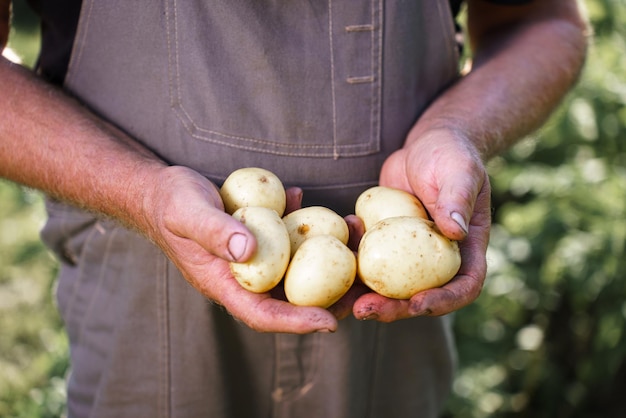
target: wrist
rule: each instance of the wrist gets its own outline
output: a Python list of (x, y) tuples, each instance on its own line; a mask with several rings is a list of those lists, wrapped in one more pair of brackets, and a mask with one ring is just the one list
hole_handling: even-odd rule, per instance
[(406, 142), (405, 147), (416, 152), (421, 149), (433, 154), (447, 153), (451, 149), (459, 150), (464, 155), (474, 160), (483, 164), (487, 161), (490, 155), (490, 150), (481, 139), (479, 135), (468, 135), (467, 130), (459, 120), (446, 119), (446, 120), (439, 119), (417, 124), (409, 134)]
[(208, 206), (217, 208), (223, 212), (224, 207), (217, 187), (201, 174), (190, 168), (182, 166), (170, 166), (162, 164), (148, 167), (138, 179), (137, 184), (141, 189), (138, 193), (139, 198), (136, 203), (139, 211), (135, 212), (138, 228), (152, 241), (159, 243), (164, 234), (172, 233), (176, 234), (180, 233), (178, 225), (182, 219), (196, 217), (199, 211), (204, 210)]
[[(171, 177), (171, 172), (176, 168), (163, 164), (155, 164), (148, 162), (140, 171), (136, 179), (135, 186), (137, 199), (128, 202), (129, 208), (133, 213), (136, 228), (152, 241), (158, 242), (164, 219), (162, 212), (163, 205), (170, 196), (164, 191), (170, 189)], [(133, 195), (130, 193), (129, 198)]]

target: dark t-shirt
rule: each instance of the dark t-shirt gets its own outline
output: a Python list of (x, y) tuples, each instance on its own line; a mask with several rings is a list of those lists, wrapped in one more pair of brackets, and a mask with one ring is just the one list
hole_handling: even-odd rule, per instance
[(41, 17), (41, 51), (38, 62), (37, 67), (42, 77), (55, 84), (62, 84), (68, 65), (78, 22), (82, 0), (27, 0), (32, 8)]
[[(62, 84), (68, 65), (78, 22), (82, 0), (28, 0), (29, 4), (39, 15), (41, 19), (42, 45), (37, 67), (42, 77), (55, 84)], [(508, 4), (518, 4), (527, 3), (534, 0), (486, 0), (493, 3)], [(453, 13), (457, 15), (464, 0), (450, 0)]]

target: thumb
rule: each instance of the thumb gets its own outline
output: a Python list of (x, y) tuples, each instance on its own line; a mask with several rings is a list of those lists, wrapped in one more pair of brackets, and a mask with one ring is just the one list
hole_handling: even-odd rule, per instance
[(434, 210), (430, 211), (432, 217), (437, 226), (445, 236), (451, 239), (458, 240), (462, 240), (468, 235), (470, 222), (478, 196), (483, 187), (487, 174), (483, 171), (480, 175), (468, 176), (466, 172), (461, 172), (445, 179), (445, 182), (441, 186)]
[(181, 238), (195, 242), (205, 250), (213, 255), (228, 261), (242, 262), (247, 260), (255, 253), (257, 246), (256, 238), (245, 225), (218, 207), (209, 204), (203, 199), (195, 202), (188, 202), (184, 211), (178, 213), (167, 223), (171, 232)]
[(207, 251), (212, 254), (228, 261), (242, 262), (247, 260), (255, 253), (257, 244), (255, 237), (246, 226), (228, 214), (217, 209), (209, 207), (204, 213), (199, 213), (196, 222), (186, 222), (186, 227), (181, 235), (194, 241)]
[(225, 212), (222, 200), (217, 186), (195, 171), (182, 166), (171, 166), (164, 169), (161, 175), (155, 181), (151, 192), (146, 193), (144, 206), (146, 213), (145, 218), (149, 220), (148, 234), (168, 253), (175, 257), (185, 257), (191, 263), (202, 264), (200, 258), (204, 255), (190, 249), (199, 246), (208, 253), (228, 261), (246, 261), (255, 253), (257, 245), (254, 235), (246, 226)]

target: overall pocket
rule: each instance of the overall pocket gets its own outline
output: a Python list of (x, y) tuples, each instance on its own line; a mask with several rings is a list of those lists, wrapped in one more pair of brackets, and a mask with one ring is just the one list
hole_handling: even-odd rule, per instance
[(276, 2), (237, 0), (225, 2), (181, 2), (170, 0), (167, 5), (168, 62), (170, 77), (170, 104), (180, 122), (191, 136), (198, 140), (245, 150), (281, 155), (312, 157), (342, 157), (367, 155), (380, 150), (381, 74), (382, 6), (380, 1), (340, 2), (310, 2), (306, 1)]

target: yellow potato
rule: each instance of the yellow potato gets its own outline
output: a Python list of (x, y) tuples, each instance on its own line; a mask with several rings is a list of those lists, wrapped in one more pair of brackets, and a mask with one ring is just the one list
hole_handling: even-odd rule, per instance
[(256, 206), (270, 208), (276, 211), (280, 217), (283, 215), (286, 207), (286, 195), (284, 187), (280, 179), (273, 173), (265, 169), (254, 167), (248, 167), (233, 171), (227, 178), (220, 189), (220, 194), (224, 204), (226, 213), (233, 214), (238, 208), (245, 207)]
[(441, 286), (453, 278), (460, 268), (461, 258), (458, 243), (442, 235), (431, 221), (415, 217), (394, 217), (381, 220), (363, 235), (358, 250), (358, 272), (362, 281), (375, 292), (388, 297), (398, 299), (408, 299), (420, 291)]
[(413, 216), (428, 219), (428, 214), (420, 201), (413, 195), (402, 190), (381, 186), (375, 186), (364, 191), (357, 199), (355, 206), (355, 213), (363, 222), (366, 230), (368, 230), (381, 220), (388, 218), (402, 216)]
[(288, 301), (295, 305), (304, 306), (315, 306), (327, 308), (340, 299), (348, 290), (354, 282), (356, 273), (356, 259), (353, 252), (333, 235), (319, 235), (305, 240), (295, 254), (291, 261), (285, 276), (284, 289)]
[(257, 241), (257, 249), (253, 257), (246, 262), (241, 263), (231, 262), (230, 266), (232, 274), (242, 287), (252, 292), (259, 293), (267, 292), (276, 286), (282, 279), (289, 263), (290, 253), (290, 247), (289, 236), (282, 220), (273, 209), (261, 207), (244, 207), (237, 210), (232, 216), (244, 224), (254, 235)]
[(293, 255), (299, 247), (305, 240), (314, 236), (323, 235), (332, 235), (339, 239), (343, 244), (347, 244), (349, 236), (349, 229), (344, 219), (334, 211), (328, 208), (319, 206), (312, 206), (299, 209), (283, 217), (283, 221), (285, 224), (291, 240), (291, 255)]

